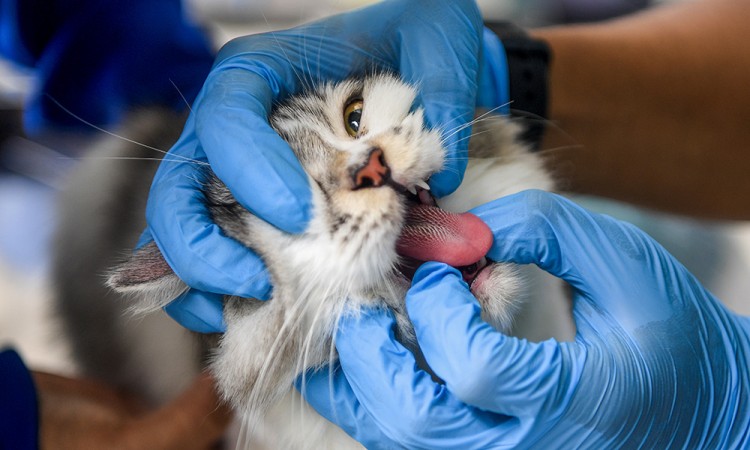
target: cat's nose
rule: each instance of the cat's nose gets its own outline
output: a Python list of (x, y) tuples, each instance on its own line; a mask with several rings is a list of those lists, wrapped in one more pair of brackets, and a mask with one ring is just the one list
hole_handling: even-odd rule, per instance
[(355, 190), (365, 188), (382, 186), (387, 182), (390, 177), (390, 169), (386, 162), (383, 150), (377, 147), (373, 147), (370, 151), (366, 160), (365, 164), (355, 169), (352, 174), (352, 178)]

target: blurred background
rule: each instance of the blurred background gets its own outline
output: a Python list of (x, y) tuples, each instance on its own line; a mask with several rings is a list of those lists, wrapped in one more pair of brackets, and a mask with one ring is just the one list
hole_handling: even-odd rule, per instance
[[(50, 238), (55, 225), (56, 198), (69, 172), (76, 164), (76, 152), (90, 136), (58, 136), (53, 140), (33, 140), (26, 137), (21, 127), (21, 110), (34, 82), (34, 73), (0, 59), (0, 345), (11, 344), (18, 348), (33, 368), (72, 374), (74, 369), (67, 360), (65, 343), (54, 330), (53, 317), (49, 308), (50, 289), (47, 283)], [(628, 220), (643, 228), (672, 252), (713, 292), (735, 311), (750, 314), (750, 300), (744, 300), (750, 290), (750, 226), (745, 223), (704, 222), (656, 213), (597, 199), (580, 199), (589, 207)], [(371, 3), (363, 0), (186, 0), (189, 13), (208, 30), (217, 47), (233, 37), (287, 26)], [(479, 0), (486, 18), (510, 20), (527, 27), (576, 22), (604, 20), (650, 7), (666, 1), (628, 0)]]

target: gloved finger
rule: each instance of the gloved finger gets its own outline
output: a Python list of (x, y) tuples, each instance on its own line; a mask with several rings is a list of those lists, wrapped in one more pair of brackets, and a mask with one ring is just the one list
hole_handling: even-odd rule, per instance
[[(416, 102), (423, 106), (428, 127), (441, 127), (447, 153), (443, 170), (431, 176), (430, 183), (434, 195), (441, 197), (454, 191), (461, 182), (467, 163), (468, 143), (471, 127), (467, 125), (473, 118), (478, 85), (480, 49), (483, 30), (481, 16), (474, 1), (442, 1), (429, 1), (423, 8), (417, 8), (420, 16), (404, 19), (410, 22), (402, 26), (400, 70), (405, 80), (418, 86), (419, 94)], [(455, 26), (446, 26), (446, 20), (454, 20)], [(432, 15), (441, 20), (431, 20)]]
[(226, 325), (223, 318), (223, 295), (191, 289), (190, 289), (166, 306), (164, 310), (170, 317), (186, 328), (199, 333), (222, 333), (226, 331)]
[(419, 344), (428, 363), (456, 397), (466, 403), (489, 411), (512, 416), (528, 416), (555, 397), (570, 392), (575, 384), (580, 365), (576, 355), (571, 353), (571, 348), (551, 340), (538, 344), (502, 335), (481, 319), (479, 305), (456, 269), (441, 263), (426, 263), (419, 268), (413, 279), (413, 284), (407, 295), (407, 311), (413, 323)]
[(336, 339), (336, 344), (342, 369), (354, 395), (377, 426), (388, 438), (407, 448), (487, 448), (515, 438), (519, 426), (516, 421), (468, 406), (459, 401), (446, 387), (433, 381), (428, 373), (418, 368), (413, 355), (401, 344), (395, 340), (393, 329), (395, 321), (391, 313), (383, 309), (371, 309), (362, 312), (360, 317), (349, 316), (341, 319)]
[(276, 80), (277, 76), (261, 66), (249, 63), (225, 62), (220, 71), (216, 69), (208, 78), (194, 110), (196, 135), (216, 175), (225, 183), (237, 200), (254, 214), (281, 229), (289, 232), (298, 233), (304, 231), (311, 216), (311, 194), (307, 176), (292, 149), (270, 126), (267, 119), (274, 101), (282, 95), (284, 90)]
[[(481, 206), (470, 211), (485, 221), (493, 231), (495, 239), (488, 256), (494, 260), (536, 265), (571, 284), (581, 294), (579, 298), (592, 301), (616, 317), (649, 316), (653, 321), (671, 316), (669, 303), (652, 300), (664, 298), (663, 288), (657, 280), (662, 267), (670, 267), (668, 253), (652, 240), (633, 226), (606, 216), (589, 212), (561, 196), (540, 191), (525, 191)], [(640, 280), (632, 284), (631, 279)]]
[[(220, 229), (211, 219), (201, 193), (201, 183), (205, 173), (202, 165), (183, 162), (170, 157), (161, 163), (152, 185), (146, 210), (146, 215), (151, 234), (166, 260), (178, 277), (191, 287), (204, 291), (262, 299), (269, 298), (271, 289), (270, 278), (261, 259), (250, 250), (236, 241), (225, 236)], [(183, 135), (170, 153), (198, 161), (200, 150), (192, 133), (190, 119)]]
[(350, 436), (368, 448), (399, 448), (398, 444), (381, 432), (374, 420), (361, 405), (344, 375), (338, 363), (332, 366), (324, 367), (315, 371), (309, 371), (297, 380), (295, 385), (308, 403), (322, 416), (339, 427)]
[(388, 5), (377, 3), (371, 6), (287, 30), (237, 38), (224, 45), (217, 56), (217, 68), (257, 73), (266, 80), (271, 97), (275, 100), (279, 100), (304, 88), (308, 89), (329, 81), (339, 81), (355, 74), (361, 74), (375, 69), (396, 71), (391, 48), (383, 49), (379, 45), (383, 38), (382, 28), (373, 25), (372, 17), (389, 17), (393, 15)]

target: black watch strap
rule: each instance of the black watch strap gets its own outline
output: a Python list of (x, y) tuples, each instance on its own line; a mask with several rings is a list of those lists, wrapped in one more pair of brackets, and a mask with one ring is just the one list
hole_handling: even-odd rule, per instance
[(548, 45), (543, 41), (532, 38), (521, 28), (509, 22), (489, 22), (484, 24), (498, 36), (504, 48), (508, 64), (509, 93), (511, 102), (511, 115), (525, 119), (527, 129), (522, 138), (533, 146), (535, 150), (539, 148), (543, 136), (547, 115), (548, 96), (547, 89), (550, 52)]

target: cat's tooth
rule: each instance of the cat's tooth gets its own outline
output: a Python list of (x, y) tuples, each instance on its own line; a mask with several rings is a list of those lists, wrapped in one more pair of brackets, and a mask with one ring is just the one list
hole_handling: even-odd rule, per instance
[(415, 185), (423, 189), (428, 191), (430, 190), (430, 186), (424, 181), (422, 180), (420, 180), (416, 182)]
[(413, 184), (412, 186), (407, 187), (407, 189), (411, 194), (416, 195), (417, 193), (416, 188)]

